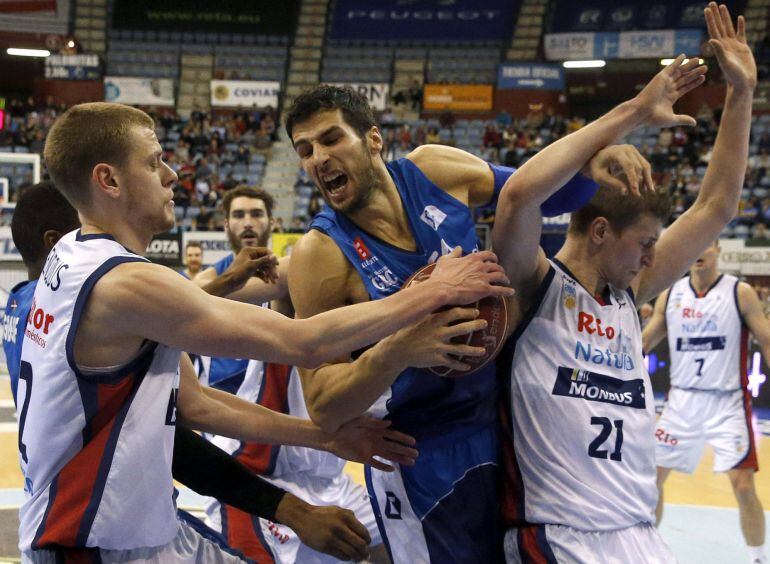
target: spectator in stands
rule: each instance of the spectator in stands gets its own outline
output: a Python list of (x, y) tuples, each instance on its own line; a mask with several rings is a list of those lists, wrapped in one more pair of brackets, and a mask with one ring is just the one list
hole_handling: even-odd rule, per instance
[(396, 121), (396, 117), (391, 108), (387, 106), (383, 111), (380, 117), (380, 124), (385, 128), (392, 126)]
[(496, 121), (497, 125), (500, 130), (504, 130), (511, 127), (513, 120), (511, 115), (504, 109), (497, 114)]
[(425, 144), (437, 144), (441, 142), (438, 129), (434, 127), (430, 127), (425, 137)]
[(283, 218), (281, 217), (275, 217), (274, 219), (274, 223), (272, 231), (274, 233), (284, 233), (285, 229), (283, 223)]
[(770, 232), (767, 228), (765, 224), (760, 222), (754, 225), (751, 232), (751, 238), (761, 240), (765, 240), (770, 239)]
[(500, 157), (500, 150), (502, 146), (502, 136), (497, 127), (496, 124), (490, 123), (487, 124), (483, 138), (483, 146), (484, 150), (483, 157), (485, 160), (498, 162)]

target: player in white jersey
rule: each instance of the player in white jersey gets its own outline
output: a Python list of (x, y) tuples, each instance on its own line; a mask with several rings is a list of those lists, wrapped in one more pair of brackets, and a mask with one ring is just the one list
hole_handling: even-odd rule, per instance
[[(256, 473), (307, 502), (317, 505), (335, 505), (349, 509), (367, 529), (372, 540), (370, 562), (388, 562), (387, 557), (366, 490), (352, 481), (343, 471), (345, 461), (330, 453), (302, 447), (260, 445), (216, 436), (212, 441)], [(291, 529), (266, 519), (255, 519), (232, 506), (213, 500), (206, 507), (208, 524), (222, 533), (230, 545), (256, 561), (291, 564), (295, 562), (310, 563), (330, 563), (336, 560), (305, 545)], [(299, 375), (296, 369), (286, 366), (250, 360), (244, 380), (236, 394), (243, 399), (305, 419), (309, 419)]]
[[(164, 163), (152, 120), (145, 112), (116, 104), (97, 103), (74, 106), (56, 120), (46, 140), (45, 161), (54, 182), (78, 211), (83, 228), (62, 238), (52, 251), (37, 288), (24, 342), (18, 400), (20, 459), (28, 495), (20, 514), (20, 547), (24, 561), (49, 560), (68, 549), (97, 551), (104, 562), (152, 554), (163, 562), (207, 560), (194, 541), (193, 552), (182, 555), (176, 551), (190, 545), (187, 530), (179, 526), (175, 516), (171, 472), (172, 428), (177, 416), (201, 430), (250, 441), (304, 445), (340, 451), (340, 443), (310, 423), (267, 410), (226, 393), (200, 388), (190, 362), (180, 349), (200, 354), (261, 358), (268, 361), (311, 366), (371, 343), (449, 303), (471, 303), (483, 295), (508, 295), (512, 291), (494, 284), (508, 282), (491, 252), (456, 259), (458, 253), (440, 262), (435, 274), (423, 284), (376, 303), (356, 305), (298, 322), (265, 309), (212, 297), (170, 269), (152, 264), (128, 249), (145, 250), (154, 235), (174, 226), (173, 196), (174, 172)], [(378, 454), (409, 464), (417, 454), (404, 443), (410, 440), (399, 433), (383, 431), (383, 422), (360, 420), (347, 429), (364, 440), (342, 455), (365, 461)], [(366, 543), (354, 538), (341, 552), (358, 557), (366, 553)]]
[(715, 454), (713, 468), (714, 472), (726, 472), (738, 503), (742, 531), (751, 555), (751, 562), (767, 562), (764, 549), (765, 525), (764, 511), (755, 490), (754, 475), (758, 468), (751, 414), (751, 396), (748, 390), (749, 334), (759, 342), (764, 358), (770, 358), (770, 324), (764, 315), (759, 298), (751, 286), (728, 274), (720, 274), (717, 269), (719, 247), (715, 241), (692, 266), (689, 276), (680, 280), (658, 298), (653, 316), (643, 333), (644, 349), (649, 352), (667, 333), (671, 362), (671, 388), (655, 431), (659, 497), (656, 514), (657, 523), (662, 519), (664, 483), (672, 470), (691, 473), (695, 470), (706, 442), (712, 446)]
[(679, 97), (702, 82), (705, 71), (695, 60), (683, 64), (683, 54), (654, 78), (634, 99), (622, 104), (598, 120), (542, 150), (509, 179), (501, 195), (492, 242), (517, 291), (513, 309), (515, 331), (506, 346), (509, 364), (499, 360), (500, 369), (510, 378), (506, 452), (507, 471), (505, 555), (509, 562), (670, 562), (675, 559), (654, 527), (655, 500), (654, 413), (650, 382), (642, 363), (641, 334), (634, 300), (643, 303), (669, 286), (689, 267), (736, 213), (747, 160), (753, 88), (756, 84), (756, 66), (745, 40), (745, 23), (740, 17), (736, 33), (726, 8), (710, 4), (705, 12), (709, 33), (729, 89), (712, 158), (696, 203), (660, 236), (670, 206), (666, 194), (653, 191), (649, 165), (643, 163), (626, 174), (632, 194), (602, 187), (588, 205), (572, 215), (565, 243), (552, 262), (538, 246), (542, 225), (540, 205), (600, 149), (639, 126), (696, 125), (692, 117), (674, 115), (672, 105)]

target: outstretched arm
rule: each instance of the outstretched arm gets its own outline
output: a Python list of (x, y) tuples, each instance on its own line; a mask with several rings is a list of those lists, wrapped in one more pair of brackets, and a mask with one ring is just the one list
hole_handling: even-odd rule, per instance
[(740, 282), (738, 286), (738, 296), (739, 308), (744, 321), (752, 335), (759, 345), (764, 359), (766, 363), (770, 363), (770, 321), (765, 317), (762, 304), (755, 290), (748, 283)]
[(666, 304), (670, 290), (666, 290), (657, 297), (652, 317), (643, 331), (642, 337), (643, 343), (643, 352), (648, 353), (667, 335), (667, 330), (665, 314)]
[[(695, 121), (692, 117), (673, 114), (672, 106), (676, 100), (703, 82), (705, 70), (696, 60), (683, 64), (684, 56), (679, 56), (673, 63), (664, 69), (633, 99), (618, 106), (594, 122), (559, 140), (542, 150), (511, 176), (503, 189), (493, 231), (493, 246), (519, 294), (519, 299), (526, 298), (527, 289), (534, 288), (547, 270), (544, 254), (539, 248), (542, 220), (540, 209), (543, 202), (579, 171), (599, 150), (643, 124), (655, 126), (694, 125)], [(652, 182), (645, 175), (634, 172), (629, 178), (632, 191), (638, 192), (640, 185)], [(648, 170), (639, 163), (640, 171)], [(623, 150), (635, 152), (631, 147)]]
[(725, 5), (718, 7), (712, 1), (705, 11), (710, 41), (727, 82), (727, 92), (720, 125), (712, 155), (697, 198), (693, 205), (666, 230), (657, 244), (655, 263), (643, 271), (635, 282), (639, 302), (643, 303), (676, 281), (717, 237), (737, 212), (747, 164), (753, 93), (757, 79), (755, 61), (745, 39), (745, 20), (739, 15), (736, 31)]

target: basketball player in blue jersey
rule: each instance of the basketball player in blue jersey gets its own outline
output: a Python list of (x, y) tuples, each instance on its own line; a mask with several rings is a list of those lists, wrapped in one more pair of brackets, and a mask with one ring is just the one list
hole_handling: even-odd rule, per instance
[(13, 287), (9, 295), (3, 318), (3, 348), (10, 377), (12, 394), (15, 402), (18, 383), (21, 348), (37, 281), (43, 269), (48, 252), (62, 235), (76, 229), (80, 224), (77, 213), (50, 182), (43, 182), (26, 189), (20, 196), (11, 221), (11, 230), (14, 243), (22, 257), (28, 274), (28, 280), (21, 282)]
[(661, 72), (633, 99), (616, 107), (600, 119), (542, 150), (510, 178), (500, 197), (492, 243), (517, 290), (512, 309), (515, 330), (499, 360), (501, 375), (509, 379), (506, 454), (506, 521), (505, 551), (508, 562), (626, 562), (667, 563), (676, 560), (653, 525), (657, 498), (654, 437), (655, 415), (652, 388), (643, 363), (641, 330), (634, 303), (644, 303), (675, 282), (704, 251), (736, 213), (747, 162), (753, 89), (756, 85), (756, 65), (745, 38), (745, 22), (740, 16), (736, 32), (726, 7), (711, 3), (705, 12), (711, 43), (728, 86), (724, 109), (711, 160), (695, 203), (661, 234), (670, 207), (667, 194), (653, 191), (649, 180), (630, 178), (631, 194), (601, 188), (590, 204), (573, 214), (564, 246), (550, 262), (538, 244), (543, 224), (539, 206), (601, 148), (641, 126), (695, 125), (694, 118), (674, 114), (672, 106), (680, 97), (703, 82), (706, 69), (695, 60), (685, 63), (683, 54)]
[[(479, 249), (471, 207), (495, 203), (500, 189), (513, 170), (491, 165), (466, 152), (444, 146), (421, 146), (405, 158), (385, 164), (381, 155), (383, 140), (366, 99), (349, 89), (322, 85), (297, 97), (287, 117), (287, 130), (304, 169), (319, 189), (328, 206), (312, 221), (310, 230), (295, 247), (289, 267), (290, 294), (298, 316), (303, 318), (350, 304), (382, 299), (396, 292), (413, 272), (459, 246), (468, 254)], [(389, 475), (367, 467), (367, 485), (383, 539), (394, 562), (490, 562), (498, 558), (501, 544), (496, 537), (497, 477), (496, 388), (493, 364), (463, 379), (445, 379), (418, 368), (441, 364), (464, 370), (468, 367), (451, 356), (460, 352), (449, 341), (452, 336), (477, 326), (473, 310), (456, 309), (435, 315), (420, 324), (384, 340), (352, 361), (348, 354), (318, 369), (301, 371), (309, 415), (324, 428), (333, 429), (366, 411), (392, 419), (395, 428), (416, 436), (421, 454), (416, 466)], [(555, 214), (565, 209), (564, 200), (587, 201), (596, 186), (581, 176), (546, 206)], [(612, 148), (598, 154), (589, 169), (605, 179), (611, 163), (630, 169), (638, 164), (623, 150)], [(460, 320), (458, 328), (448, 326)]]
[[(179, 350), (205, 355), (260, 358), (269, 361), (310, 367), (374, 342), (446, 305), (471, 303), (486, 295), (511, 295), (507, 280), (491, 252), (460, 258), (458, 252), (440, 261), (430, 280), (376, 303), (355, 305), (306, 320), (292, 320), (270, 310), (211, 296), (170, 269), (152, 264), (131, 249), (145, 249), (154, 235), (174, 226), (173, 191), (176, 175), (164, 162), (151, 117), (139, 110), (118, 104), (96, 103), (74, 106), (56, 120), (46, 140), (45, 159), (54, 183), (77, 210), (83, 227), (66, 235), (53, 247), (40, 280), (37, 287), (22, 350), (18, 394), (19, 448), (27, 498), (20, 512), (20, 547), (24, 561), (48, 561), (70, 548), (95, 550), (103, 561), (153, 558), (160, 562), (214, 561), (200, 536), (176, 521), (171, 473), (171, 456), (176, 418), (200, 430), (249, 441), (290, 444), (341, 450), (335, 439), (311, 423), (272, 412), (228, 394), (199, 385), (190, 361)], [(409, 464), (416, 454), (404, 433), (386, 430), (387, 422), (360, 418), (347, 432), (379, 440), (346, 445), (344, 456), (366, 462), (376, 455)], [(482, 354), (484, 349), (472, 348), (470, 354)]]
[(756, 292), (750, 285), (728, 274), (720, 274), (717, 268), (719, 248), (715, 241), (691, 267), (689, 274), (659, 296), (650, 322), (643, 332), (644, 351), (650, 351), (667, 333), (671, 362), (671, 386), (662, 415), (657, 424), (655, 432), (659, 496), (655, 519), (660, 523), (663, 510), (663, 485), (672, 470), (691, 473), (696, 469), (705, 443), (714, 448), (714, 471), (727, 473), (739, 507), (740, 524), (753, 564), (764, 564), (767, 560), (764, 548), (765, 534), (764, 511), (755, 489), (754, 474), (759, 470), (751, 414), (751, 395), (748, 389), (749, 347), (750, 334), (757, 340), (765, 359), (770, 359), (770, 326)]
[[(245, 466), (182, 425), (177, 425), (175, 431), (173, 477), (200, 494), (214, 496), (232, 506), (252, 520), (262, 518), (290, 527), (306, 546), (341, 559), (362, 558), (366, 556), (371, 538), (365, 528), (349, 511), (329, 505), (329, 500), (319, 505), (312, 505), (274, 485), (257, 477), (250, 467)], [(11, 225), (14, 241), (28, 270), (29, 280), (23, 287), (32, 291), (16, 292), (9, 300), (8, 308), (20, 315), (19, 335), (23, 335), (35, 288), (50, 250), (63, 235), (80, 227), (80, 222), (76, 211), (50, 182), (42, 182), (26, 189), (17, 202)], [(16, 395), (22, 339), (3, 342), (9, 372), (17, 376), (11, 380), (13, 397)], [(330, 453), (310, 454), (320, 460), (332, 457)], [(340, 550), (341, 544), (354, 550)]]
[[(262, 189), (245, 186), (240, 186), (226, 192), (223, 198), (222, 207), (225, 215), (224, 228), (233, 252), (200, 273), (195, 279), (195, 283), (204, 288), (234, 269), (238, 262), (247, 253), (267, 247), (274, 223), (273, 214), (274, 201), (271, 195)], [(277, 262), (275, 277), (267, 282), (256, 277), (244, 281), (239, 287), (227, 292), (226, 297), (255, 304), (276, 300), (277, 307), (272, 308), (285, 313), (290, 313), (285, 305), (285, 299), (288, 295), (287, 273), (288, 256)], [(201, 357), (196, 362), (201, 381), (208, 385), (235, 394), (243, 381), (249, 359), (242, 359)]]

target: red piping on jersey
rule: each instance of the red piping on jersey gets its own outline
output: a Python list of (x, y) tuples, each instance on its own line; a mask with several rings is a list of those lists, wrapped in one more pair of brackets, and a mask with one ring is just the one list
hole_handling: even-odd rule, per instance
[(232, 506), (223, 504), (226, 517), (223, 521), (227, 541), (229, 546), (238, 550), (258, 564), (275, 564), (275, 559), (262, 536), (259, 518), (251, 515)]

